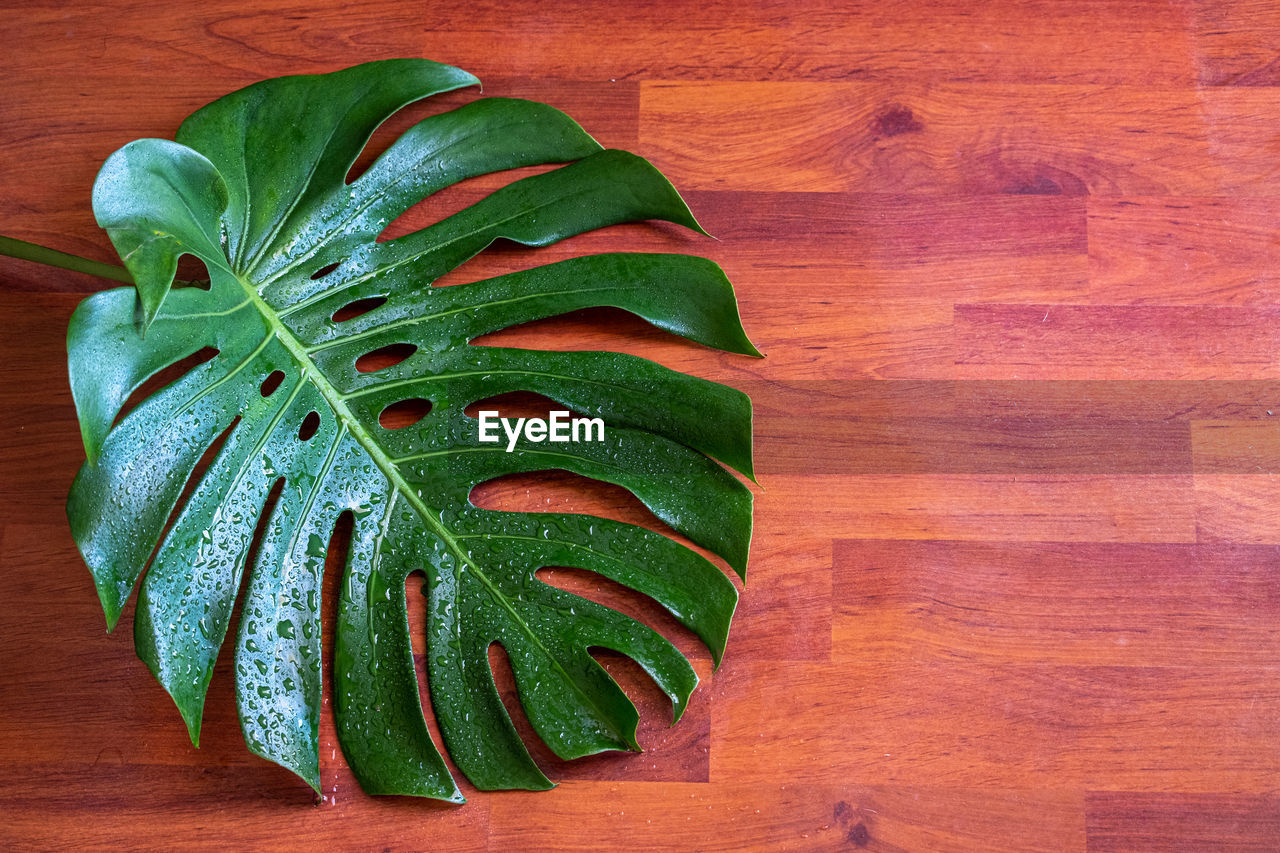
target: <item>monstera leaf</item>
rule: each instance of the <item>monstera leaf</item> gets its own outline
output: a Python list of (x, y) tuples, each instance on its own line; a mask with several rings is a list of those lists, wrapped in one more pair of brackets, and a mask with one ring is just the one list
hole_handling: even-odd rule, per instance
[[(589, 570), (652, 597), (701, 638), (719, 661), (738, 594), (725, 572), (695, 551), (642, 527), (584, 515), (482, 511), (468, 499), (474, 486), (504, 474), (558, 469), (623, 486), (670, 526), (744, 574), (751, 521), (751, 492), (721, 464), (751, 476), (751, 408), (744, 394), (631, 356), (607, 352), (550, 352), (470, 345), (481, 334), (587, 307), (615, 306), (708, 347), (758, 356), (741, 329), (730, 284), (715, 263), (681, 254), (606, 254), (581, 257), (469, 284), (438, 288), (432, 282), (500, 238), (535, 247), (612, 223), (659, 218), (701, 231), (675, 190), (649, 163), (626, 152), (604, 150), (569, 118), (545, 104), (488, 98), (421, 121), (398, 138), (356, 181), (346, 182), (351, 165), (377, 125), (409, 102), (478, 82), (462, 70), (426, 61), (393, 59), (328, 74), (271, 79), (226, 96), (188, 117), (174, 142), (144, 138), (109, 157), (94, 187), (94, 209), (137, 285), (96, 294), (76, 310), (68, 336), (70, 376), (88, 458), (71, 489), (67, 513), (111, 627), (141, 576), (134, 630), (137, 652), (174, 699), (197, 744), (206, 690), (238, 596), (243, 599), (234, 644), (237, 703), (249, 749), (294, 771), (317, 789), (321, 661), (320, 593), (327, 546), (342, 514), (353, 517), (348, 559), (339, 585), (333, 674), (338, 734), (347, 760), (367, 792), (462, 799), (425, 725), (409, 635), (404, 588), (410, 572), (424, 572), (428, 611), (426, 670), (435, 714), (454, 762), (479, 789), (550, 787), (515, 731), (494, 684), (487, 654), (492, 642), (506, 648), (526, 713), (538, 735), (562, 758), (636, 748), (637, 711), (588, 650), (613, 649), (636, 660), (671, 699), (677, 719), (698, 679), (688, 661), (660, 634), (618, 612), (546, 584), (534, 574), (549, 565)], [(486, 443), (464, 406), (515, 390), (534, 392), (606, 424), (603, 441)], [(513, 182), (457, 214), (396, 240), (377, 241), (388, 222), (424, 197), (470, 176), (545, 162), (569, 165)], [(148, 378), (208, 347), (214, 356), (118, 417), (127, 400)], [(188, 252), (208, 266), (208, 285), (173, 286), (177, 259)], [(407, 400), (428, 413), (408, 428), (385, 429), (379, 416)], [(357, 361), (389, 347), (403, 360), (367, 373)]]

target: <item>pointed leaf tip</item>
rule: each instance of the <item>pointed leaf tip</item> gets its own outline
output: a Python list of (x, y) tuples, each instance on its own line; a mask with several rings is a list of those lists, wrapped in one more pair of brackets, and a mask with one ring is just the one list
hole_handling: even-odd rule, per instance
[(190, 714), (186, 708), (179, 704), (179, 710), (187, 727), (190, 739), (193, 746), (198, 749), (200, 744), (202, 709), (197, 710)]

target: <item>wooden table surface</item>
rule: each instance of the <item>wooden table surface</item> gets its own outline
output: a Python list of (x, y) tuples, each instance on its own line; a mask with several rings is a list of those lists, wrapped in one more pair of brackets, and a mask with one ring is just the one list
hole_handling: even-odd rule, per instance
[[(107, 261), (114, 253), (90, 214), (89, 191), (101, 160), (127, 140), (172, 135), (182, 117), (217, 96), (270, 75), (325, 71), (376, 58), (418, 55), (463, 66), (484, 79), (486, 95), (535, 97), (567, 110), (604, 144), (640, 152), (669, 174), (718, 243), (650, 224), (610, 228), (541, 252), (503, 248), (460, 269), (454, 281), (593, 250), (664, 250), (705, 254), (721, 263), (738, 289), (745, 325), (768, 360), (721, 356), (603, 311), (502, 334), (502, 343), (627, 350), (747, 390), (755, 400), (759, 483), (751, 572), (723, 665), (716, 673), (695, 641), (661, 620), (704, 677), (685, 719), (673, 729), (658, 690), (617, 659), (608, 663), (642, 708), (641, 754), (562, 763), (535, 751), (560, 786), (550, 793), (475, 793), (464, 807), (364, 796), (344, 764), (328, 714), (322, 728), (323, 802), (292, 775), (247, 753), (238, 730), (227, 661), (214, 676), (201, 749), (192, 749), (173, 705), (132, 652), (131, 608), (110, 636), (63, 517), (66, 490), (83, 456), (65, 377), (64, 334), (73, 306), (105, 281), (0, 260), (0, 500), (0, 847), (474, 849), (1277, 850), (1280, 840), (1280, 274), (1280, 11), (1259, 0), (1178, 0), (684, 3), (108, 2), (87, 5), (5, 1), (0, 102), (0, 232)], [(506, 481), (486, 490), (489, 506), (563, 507), (643, 520), (626, 493), (548, 476)], [(417, 227), (498, 185), (485, 178), (414, 210), (398, 227)], [(468, 91), (393, 120), (393, 126), (476, 97)], [(651, 616), (644, 604), (589, 585), (585, 592)]]

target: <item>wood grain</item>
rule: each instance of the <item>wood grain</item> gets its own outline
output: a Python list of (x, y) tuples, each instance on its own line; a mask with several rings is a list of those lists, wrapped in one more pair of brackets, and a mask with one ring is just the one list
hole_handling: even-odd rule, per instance
[[(183, 116), (215, 97), (269, 75), (321, 72), (375, 58), (419, 55), (464, 66), (485, 80), (485, 94), (543, 99), (569, 112), (604, 144), (641, 152), (672, 176), (716, 242), (661, 225), (622, 225), (538, 251), (499, 245), (447, 277), (457, 283), (591, 251), (683, 251), (715, 258), (737, 286), (745, 325), (767, 360), (723, 356), (656, 331), (620, 311), (587, 311), (490, 335), (486, 344), (624, 350), (746, 390), (755, 400), (759, 483), (751, 572), (720, 670), (693, 637), (640, 597), (576, 572), (555, 571), (546, 580), (652, 622), (693, 659), (702, 683), (680, 725), (644, 672), (615, 656), (600, 658), (641, 707), (643, 754), (561, 763), (535, 741), (533, 755), (562, 785), (544, 794), (466, 792), (466, 807), (363, 796), (342, 759), (327, 701), (321, 727), (323, 801), (288, 773), (247, 753), (237, 727), (229, 661), (216, 668), (199, 751), (130, 646), (131, 605), (110, 636), (62, 515), (66, 491), (83, 457), (64, 370), (66, 320), (98, 279), (0, 260), (0, 554), (0, 845), (7, 849), (235, 849), (1096, 851), (1277, 849), (1280, 758), (1280, 293), (1279, 15), (1259, 0), (969, 0), (455, 3), (212, 0), (192, 7), (116, 0), (75, 8), (47, 0), (5, 2), (7, 50), (0, 52), (0, 232), (106, 261), (114, 256), (87, 203), (96, 168), (113, 149), (140, 136), (170, 137)], [(500, 480), (476, 492), (483, 505), (574, 509), (647, 524), (656, 521), (628, 493), (562, 475)], [(510, 175), (471, 180), (407, 212), (391, 229), (402, 234), (484, 196)], [(406, 110), (379, 131), (356, 169), (420, 116), (472, 100), (466, 91)], [(529, 733), (504, 660), (493, 658), (496, 679), (518, 727)]]

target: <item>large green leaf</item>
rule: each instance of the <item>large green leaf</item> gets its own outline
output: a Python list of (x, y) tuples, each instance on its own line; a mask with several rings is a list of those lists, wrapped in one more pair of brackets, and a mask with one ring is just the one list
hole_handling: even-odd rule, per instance
[[(418, 122), (350, 184), (345, 176), (377, 124), (409, 102), (477, 82), (459, 69), (420, 60), (392, 60), (327, 74), (271, 79), (226, 96), (188, 117), (174, 142), (144, 138), (110, 156), (94, 187), (94, 209), (137, 284), (87, 298), (73, 317), (68, 337), (71, 382), (88, 457), (69, 495), (68, 516), (112, 627), (142, 573), (135, 623), (136, 650), (175, 700), (197, 744), (205, 695), (237, 598), (243, 598), (235, 643), (236, 692), (243, 734), (251, 750), (294, 771), (317, 789), (321, 659), (320, 589), (327, 546), (342, 513), (354, 516), (349, 555), (340, 585), (333, 674), (338, 732), (347, 759), (366, 791), (462, 800), (424, 722), (408, 629), (405, 590), (408, 574), (423, 571), (428, 605), (427, 667), (432, 703), (453, 761), (480, 789), (549, 787), (518, 736), (492, 682), (487, 647), (499, 642), (509, 655), (521, 701), (537, 734), (562, 758), (636, 747), (637, 710), (588, 651), (607, 648), (634, 658), (671, 699), (677, 719), (698, 679), (688, 661), (661, 635), (629, 617), (541, 582), (538, 568), (563, 565), (595, 572), (655, 599), (703, 640), (718, 662), (736, 603), (736, 587), (716, 564), (670, 538), (637, 526), (582, 515), (481, 511), (468, 498), (474, 486), (503, 474), (559, 469), (625, 487), (666, 523), (745, 574), (751, 519), (751, 492), (719, 462), (751, 476), (751, 406), (743, 393), (630, 356), (607, 352), (546, 352), (470, 345), (481, 334), (586, 307), (615, 306), (703, 345), (757, 355), (741, 328), (730, 284), (716, 265), (702, 258), (662, 254), (594, 254), (452, 288), (431, 283), (501, 237), (535, 247), (611, 223), (658, 218), (700, 230), (674, 188), (643, 158), (601, 147), (568, 117), (544, 104), (488, 98)], [(464, 406), (514, 389), (535, 392), (608, 424), (603, 442), (487, 444)], [(428, 194), (474, 175), (553, 161), (570, 164), (508, 185), (461, 212), (400, 239), (376, 241), (388, 222)], [(208, 346), (218, 353), (137, 405), (114, 424), (129, 395), (155, 374)], [(430, 413), (409, 428), (383, 429), (379, 414), (403, 400), (429, 400)], [(172, 286), (178, 257), (185, 252), (200, 257), (210, 272), (209, 286)], [(371, 373), (356, 369), (357, 358), (393, 344), (417, 348), (402, 362)], [(339, 308), (375, 297), (386, 301), (354, 319), (334, 321)], [(198, 483), (188, 482), (210, 447), (219, 447)]]

